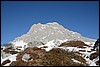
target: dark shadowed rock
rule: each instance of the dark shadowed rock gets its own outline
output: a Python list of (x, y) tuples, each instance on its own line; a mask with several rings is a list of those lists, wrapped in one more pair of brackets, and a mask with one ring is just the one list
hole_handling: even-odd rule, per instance
[(4, 61), (3, 62), (1, 65), (2, 66), (6, 64), (12, 62), (8, 59)]

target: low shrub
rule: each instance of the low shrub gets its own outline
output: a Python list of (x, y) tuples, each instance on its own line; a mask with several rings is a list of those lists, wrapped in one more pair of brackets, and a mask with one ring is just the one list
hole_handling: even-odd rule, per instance
[[(13, 61), (15, 62), (11, 63), (11, 66), (86, 66), (86, 63), (84, 62), (86, 62), (82, 57), (78, 55), (73, 52), (68, 52), (62, 49), (58, 48), (54, 48), (51, 50), (47, 52), (43, 49), (40, 49), (36, 47), (34, 48), (30, 48), (24, 49), (26, 50), (18, 54), (17, 59), (17, 61)], [(25, 62), (21, 60), (22, 56), (26, 53), (27, 53), (28, 50), (28, 54), (29, 52), (31, 57), (28, 62)], [(73, 60), (71, 60), (72, 58), (77, 60), (83, 63), (84, 63), (84, 64), (73, 62)]]
[(63, 46), (75, 47), (82, 48), (83, 47), (84, 49), (84, 46), (89, 46), (84, 43), (85, 42), (79, 41), (67, 41), (69, 42), (65, 42), (60, 45), (60, 47)]
[(80, 61), (80, 62), (85, 63), (86, 62), (85, 59), (84, 60), (81, 56), (74, 54), (76, 53), (70, 52), (68, 52), (59, 48), (53, 48), (53, 49), (46, 53), (44, 58), (43, 59), (43, 64), (42, 62), (43, 66), (85, 66), (82, 64), (76, 63), (71, 60), (73, 58)]
[(9, 65), (12, 66), (27, 66), (28, 63), (20, 60), (16, 61), (14, 61)]

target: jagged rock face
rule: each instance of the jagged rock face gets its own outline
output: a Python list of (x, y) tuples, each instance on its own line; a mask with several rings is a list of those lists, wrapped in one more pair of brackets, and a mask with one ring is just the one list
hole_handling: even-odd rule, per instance
[(26, 45), (29, 45), (27, 46), (31, 48), (41, 45), (45, 45), (41, 42), (33, 41), (35, 42), (30, 42)]
[(90, 42), (94, 42), (95, 40), (81, 36), (82, 35), (76, 32), (74, 32), (64, 28), (64, 27), (56, 22), (51, 22), (53, 23), (42, 24), (40, 23), (32, 25), (32, 26), (29, 31), (30, 32), (26, 32), (28, 33), (23, 35), (22, 36), (15, 39), (14, 41), (16, 41), (23, 40), (23, 41), (28, 43), (29, 42), (39, 41), (45, 44), (46, 43), (49, 41), (58, 39), (61, 40), (66, 40), (64, 39), (73, 40), (79, 40), (83, 41), (87, 42), (85, 41)]

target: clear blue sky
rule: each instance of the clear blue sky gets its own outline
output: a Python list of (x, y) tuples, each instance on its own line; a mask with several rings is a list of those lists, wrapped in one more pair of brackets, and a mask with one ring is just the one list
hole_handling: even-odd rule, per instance
[(52, 21), (58, 21), (58, 23), (62, 25), (66, 28), (70, 30), (78, 32), (84, 36), (87, 37), (91, 38), (96, 39), (99, 37), (99, 1), (8, 1), (2, 1), (1, 4), (1, 44), (7, 43), (17, 37), (21, 36), (23, 34), (27, 33), (30, 28), (32, 25), (32, 24), (40, 22), (41, 23), (46, 23)]

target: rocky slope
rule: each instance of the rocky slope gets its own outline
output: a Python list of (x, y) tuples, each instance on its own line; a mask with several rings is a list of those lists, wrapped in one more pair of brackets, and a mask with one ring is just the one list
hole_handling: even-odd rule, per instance
[(22, 36), (16, 38), (14, 41), (18, 41), (22, 40), (27, 43), (30, 42), (39, 41), (45, 44), (50, 41), (53, 40), (66, 40), (64, 39), (73, 40), (80, 40), (86, 42), (94, 42), (95, 40), (85, 37), (81, 36), (82, 35), (76, 32), (74, 32), (64, 28), (64, 27), (56, 22), (51, 22), (53, 23), (42, 24), (40, 23), (32, 25), (30, 29), (27, 33), (22, 35)]

